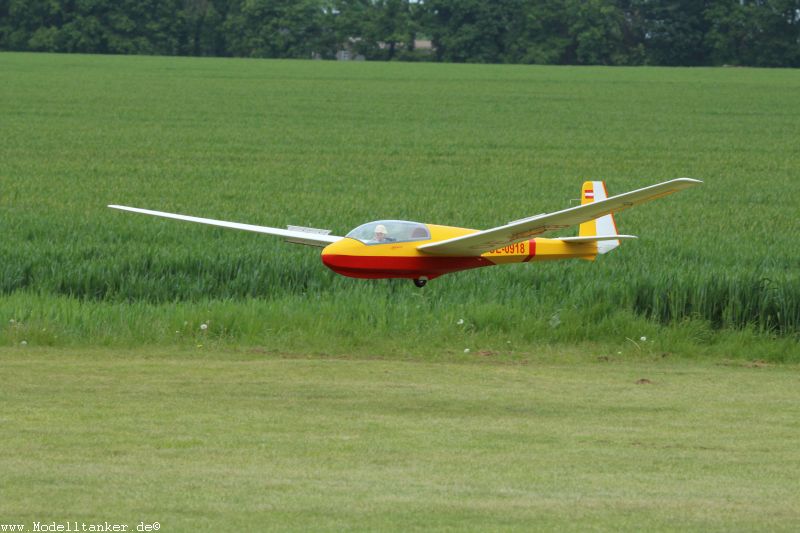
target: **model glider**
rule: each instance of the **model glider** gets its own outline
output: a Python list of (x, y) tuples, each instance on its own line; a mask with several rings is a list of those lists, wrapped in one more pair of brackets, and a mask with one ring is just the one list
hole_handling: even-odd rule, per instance
[[(630, 235), (618, 235), (612, 214), (633, 206), (677, 192), (703, 182), (688, 178), (679, 178), (608, 198), (604, 181), (586, 181), (581, 188), (581, 205), (559, 211), (523, 218), (495, 228), (480, 230), (396, 220), (385, 220), (370, 222), (357, 227), (343, 237), (330, 235), (330, 230), (290, 226), (285, 229), (230, 222), (117, 205), (107, 207), (138, 213), (279, 236), (289, 242), (322, 247), (321, 257), (324, 264), (336, 273), (355, 278), (411, 278), (417, 287), (423, 287), (427, 281), (448, 273), (473, 268), (511, 263), (576, 258), (591, 260), (616, 248), (622, 239), (636, 238)], [(545, 233), (579, 225), (579, 235), (572, 237), (542, 238)]]

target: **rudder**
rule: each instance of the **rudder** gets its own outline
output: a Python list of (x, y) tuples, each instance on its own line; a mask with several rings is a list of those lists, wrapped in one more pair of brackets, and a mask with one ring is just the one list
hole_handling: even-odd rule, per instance
[[(618, 235), (613, 215), (609, 214), (579, 225), (579, 236)], [(581, 205), (589, 204), (595, 201), (603, 200), (608, 198), (607, 191), (604, 181), (585, 181), (581, 189)], [(607, 253), (620, 245), (618, 238), (613, 240), (598, 241), (598, 253), (603, 254)]]

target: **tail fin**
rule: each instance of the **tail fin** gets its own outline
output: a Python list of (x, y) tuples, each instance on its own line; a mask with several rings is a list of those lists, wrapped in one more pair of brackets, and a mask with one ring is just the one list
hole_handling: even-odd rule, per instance
[[(579, 237), (602, 236), (606, 235), (613, 236), (618, 235), (616, 226), (612, 213), (579, 225)], [(607, 192), (604, 181), (585, 181), (581, 190), (581, 205), (587, 204), (596, 201), (607, 199)], [(620, 242), (618, 239), (598, 241), (598, 254), (605, 254), (619, 246)]]

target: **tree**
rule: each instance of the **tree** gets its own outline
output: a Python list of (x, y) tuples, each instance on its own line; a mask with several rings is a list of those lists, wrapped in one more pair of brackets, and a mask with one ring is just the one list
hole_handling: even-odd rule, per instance
[(331, 34), (325, 19), (326, 13), (321, 3), (315, 0), (239, 0), (232, 2), (231, 9), (223, 26), (224, 31), (227, 36), (228, 50), (232, 55), (255, 57), (294, 58), (310, 58), (322, 48), (330, 48)]
[(782, 66), (800, 66), (800, 0), (715, 0), (706, 12), (710, 22), (710, 29), (707, 38), (714, 64), (727, 64), (771, 67)]
[(504, 58), (504, 62), (515, 63), (561, 64), (565, 62), (567, 51), (571, 42), (571, 38), (569, 34), (569, 23), (567, 19), (563, 0), (543, 0), (539, 2), (529, 2), (522, 5), (518, 16), (513, 17), (510, 26)]
[(569, 31), (572, 41), (567, 53), (567, 58), (570, 63), (590, 65), (621, 65), (638, 63), (642, 50), (626, 46), (625, 38), (627, 34), (625, 12), (612, 0), (567, 0), (565, 4), (569, 23)]
[(390, 60), (396, 58), (397, 47), (401, 46), (406, 50), (413, 50), (415, 32), (408, 0), (374, 0), (371, 11), (372, 16), (366, 29), (370, 40), (378, 43), (383, 52), (381, 59)]
[(749, 64), (766, 67), (800, 67), (800, 0), (762, 0), (749, 3), (754, 14), (755, 32), (755, 46)]
[(647, 63), (655, 65), (679, 65), (694, 66), (707, 64), (709, 52), (705, 37), (710, 27), (706, 17), (707, 2), (700, 0), (636, 0), (631, 7), (639, 14), (643, 40), (646, 48)]
[(508, 52), (510, 30), (515, 20), (522, 16), (523, 0), (496, 0), (492, 2), (481, 0), (430, 0), (423, 5), (426, 11), (425, 21), (436, 51), (436, 58), (441, 61), (491, 63), (501, 62)]
[(223, 56), (227, 54), (222, 26), (224, 20), (223, 16), (227, 11), (227, 1), (213, 2), (209, 0), (185, 0), (182, 9), (178, 15), (180, 23), (179, 41), (181, 45), (180, 54), (198, 56)]
[(29, 50), (54, 51), (55, 40), (54, 29), (56, 33), (61, 22), (62, 11), (59, 2), (52, 0), (7, 0), (0, 10), (3, 16), (0, 25), (0, 31), (3, 47), (10, 50)]

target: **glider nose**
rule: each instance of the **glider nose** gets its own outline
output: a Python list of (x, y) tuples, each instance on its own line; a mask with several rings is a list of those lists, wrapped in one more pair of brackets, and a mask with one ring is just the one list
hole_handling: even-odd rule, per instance
[(341, 274), (341, 270), (344, 266), (342, 263), (342, 258), (347, 255), (347, 250), (352, 247), (353, 242), (345, 242), (347, 241), (351, 241), (351, 239), (342, 239), (342, 240), (328, 245), (321, 251), (321, 258), (324, 265), (334, 271)]
[(321, 253), (321, 259), (323, 263), (329, 268), (331, 268), (329, 261), (332, 254), (331, 248), (335, 247), (336, 242), (325, 247), (324, 247)]
[(346, 238), (326, 246), (321, 253), (321, 258), (324, 265), (338, 274), (350, 277), (366, 277), (359, 274), (359, 267), (363, 268), (362, 259), (354, 248), (365, 246), (356, 240)]

